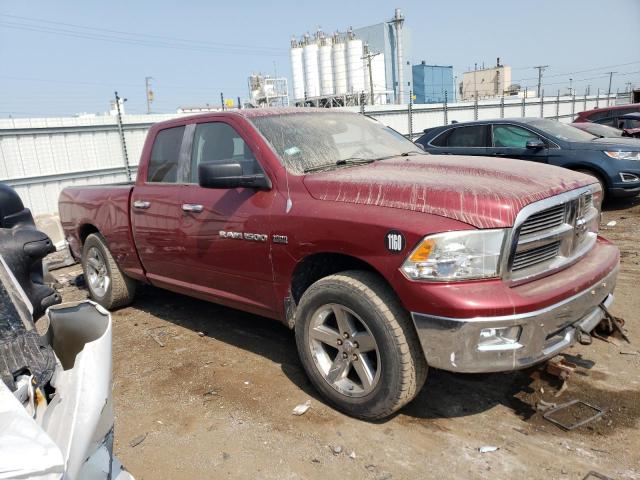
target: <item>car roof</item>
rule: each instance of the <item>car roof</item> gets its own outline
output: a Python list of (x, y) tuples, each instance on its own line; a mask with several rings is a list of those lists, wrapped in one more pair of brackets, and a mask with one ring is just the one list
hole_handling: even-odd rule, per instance
[(553, 119), (542, 118), (536, 117), (512, 117), (508, 118), (502, 118), (478, 120), (465, 122), (457, 122), (446, 125), (436, 127), (432, 127), (424, 130), (425, 133), (429, 133), (433, 131), (440, 130), (453, 127), (477, 125), (482, 125), (492, 123), (516, 123), (529, 124), (535, 122), (533, 121), (548, 120), (553, 121)]
[(640, 103), (635, 103), (631, 104), (619, 105), (614, 106), (604, 107), (583, 111), (578, 113), (578, 116), (589, 116), (594, 113), (610, 111), (614, 111), (624, 109), (632, 108), (636, 108), (640, 111)]

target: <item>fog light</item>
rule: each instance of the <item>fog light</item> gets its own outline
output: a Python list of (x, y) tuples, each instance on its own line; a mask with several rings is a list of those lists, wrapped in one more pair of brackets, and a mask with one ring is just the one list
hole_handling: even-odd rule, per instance
[(478, 350), (482, 351), (501, 350), (514, 350), (520, 348), (522, 345), (518, 343), (522, 330), (521, 326), (510, 326), (512, 327), (490, 328), (481, 329), (478, 344)]

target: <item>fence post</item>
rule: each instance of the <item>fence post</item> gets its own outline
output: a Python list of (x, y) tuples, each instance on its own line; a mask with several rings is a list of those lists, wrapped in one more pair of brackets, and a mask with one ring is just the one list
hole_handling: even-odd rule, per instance
[(544, 118), (544, 89), (542, 89), (540, 97), (540, 117), (543, 118)]
[(360, 95), (360, 112), (363, 116), (365, 113), (365, 95), (363, 91)]
[(556, 104), (556, 110), (555, 119), (558, 120), (559, 118), (560, 97), (560, 90), (557, 91)]
[(115, 98), (117, 113), (117, 122), (121, 145), (125, 171), (128, 181), (132, 180), (131, 172), (129, 164), (125, 137), (122, 122), (122, 118), (120, 106), (120, 99), (118, 95), (117, 91), (115, 91)]
[(474, 120), (478, 120), (478, 99), (476, 95), (474, 98)]
[(585, 90), (584, 99), (583, 111), (586, 111), (587, 109), (587, 90)]
[(596, 104), (596, 108), (599, 108), (600, 94), (600, 89), (599, 87), (597, 91)]
[(500, 102), (500, 118), (504, 118), (504, 97), (502, 94)]
[(572, 99), (571, 114), (572, 122), (575, 118), (575, 105), (576, 99), (575, 90), (572, 94)]
[(408, 117), (409, 141), (410, 140), (412, 140), (413, 136), (413, 91), (409, 89)]
[(522, 99), (521, 110), (521, 115), (524, 119), (526, 112), (526, 93), (525, 91), (525, 95)]
[(443, 112), (444, 116), (444, 125), (448, 125), (448, 97), (447, 92), (445, 89), (444, 96)]

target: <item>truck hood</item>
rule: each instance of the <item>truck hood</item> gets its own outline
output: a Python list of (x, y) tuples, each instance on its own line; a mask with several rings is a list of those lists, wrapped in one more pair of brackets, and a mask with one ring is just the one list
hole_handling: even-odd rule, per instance
[(417, 157), (398, 157), (360, 166), (344, 168), (305, 176), (303, 182), (313, 198), (325, 201), (343, 202), (384, 207), (433, 214), (461, 221), (479, 228), (500, 228), (512, 226), (518, 212), (527, 204), (570, 190), (594, 183), (591, 177), (561, 168), (524, 161), (472, 156), (425, 155)]

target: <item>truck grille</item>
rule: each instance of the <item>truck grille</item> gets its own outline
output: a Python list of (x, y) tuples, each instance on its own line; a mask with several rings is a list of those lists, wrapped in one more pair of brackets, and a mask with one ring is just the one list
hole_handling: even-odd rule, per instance
[(558, 254), (560, 246), (560, 241), (523, 251), (516, 252), (512, 268), (513, 271), (517, 271), (541, 263), (545, 262), (556, 257)]
[(507, 274), (512, 281), (521, 281), (534, 278), (564, 266), (583, 255), (595, 244), (597, 233), (597, 219), (598, 211), (594, 205), (592, 192), (582, 189), (526, 206), (522, 213), (527, 215), (520, 223), (518, 218), (514, 230), (513, 248), (510, 257), (509, 269)]
[(520, 236), (534, 234), (558, 227), (564, 223), (565, 217), (565, 204), (561, 204), (532, 215), (528, 218), (522, 226), (520, 232)]

